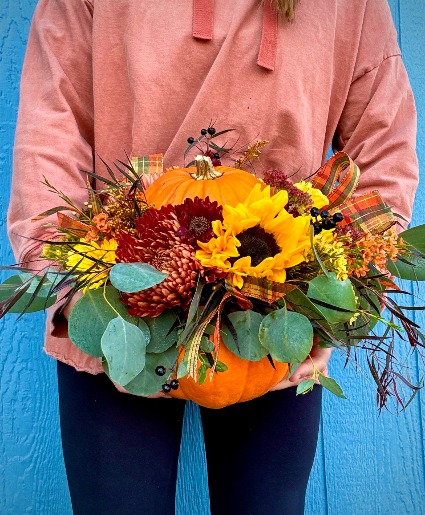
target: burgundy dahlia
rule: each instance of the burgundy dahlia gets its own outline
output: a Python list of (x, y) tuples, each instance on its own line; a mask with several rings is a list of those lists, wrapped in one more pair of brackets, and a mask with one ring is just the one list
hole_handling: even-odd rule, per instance
[(215, 236), (212, 229), (212, 221), (217, 220), (223, 220), (222, 215), (222, 207), (215, 201), (211, 202), (208, 196), (204, 199), (197, 197), (193, 199), (186, 199), (182, 204), (174, 206), (174, 208), (180, 228), (177, 233), (183, 241), (192, 245), (196, 245), (196, 241), (201, 241), (205, 243)]

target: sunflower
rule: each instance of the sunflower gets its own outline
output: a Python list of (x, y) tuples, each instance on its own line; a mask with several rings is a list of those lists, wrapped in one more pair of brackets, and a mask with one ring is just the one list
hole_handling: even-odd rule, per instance
[(80, 282), (87, 283), (83, 290), (85, 292), (90, 289), (96, 289), (103, 285), (108, 279), (109, 270), (116, 262), (116, 255), (117, 243), (115, 239), (105, 240), (98, 243), (94, 241), (87, 242), (82, 238), (79, 243), (71, 246), (73, 250), (69, 252), (66, 263), (66, 268), (84, 272), (85, 271), (89, 272), (78, 277)]
[(239, 203), (235, 208), (228, 205), (223, 205), (223, 221), (217, 220), (212, 223), (213, 232), (216, 236), (205, 243), (198, 241), (198, 246), (202, 249), (197, 251), (196, 256), (204, 267), (215, 267), (225, 271), (232, 285), (241, 288), (246, 276), (263, 278), (282, 283), (286, 278), (286, 269), (296, 265), (305, 260), (305, 256), (310, 247), (310, 216), (295, 217), (288, 213), (284, 208), (288, 201), (288, 194), (284, 189), (271, 197), (269, 185), (261, 191), (262, 185), (258, 184), (253, 189), (244, 203)]

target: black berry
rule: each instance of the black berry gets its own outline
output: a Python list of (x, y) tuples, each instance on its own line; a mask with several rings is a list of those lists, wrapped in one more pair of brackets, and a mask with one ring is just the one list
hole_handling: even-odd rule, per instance
[(314, 207), (312, 209), (311, 207), (310, 213), (312, 217), (316, 217), (319, 216), (320, 212), (320, 210), (318, 208)]
[(322, 223), (322, 225), (323, 229), (327, 230), (334, 229), (336, 226), (336, 224), (334, 220), (332, 219), (325, 219)]
[(316, 235), (320, 233), (322, 231), (322, 227), (321, 223), (317, 222), (316, 221), (313, 225), (314, 230), (314, 234)]
[(171, 388), (175, 390), (177, 390), (179, 386), (179, 381), (177, 379), (173, 379), (170, 384)]
[(329, 211), (325, 210), (323, 210), (320, 214), (323, 220), (324, 219), (329, 218), (330, 216), (330, 215)]
[(213, 127), (209, 127), (207, 131), (211, 136), (215, 134), (216, 133), (216, 129)]
[(203, 135), (203, 136), (207, 134), (208, 130), (207, 132), (207, 129), (201, 129), (201, 135)]
[(193, 137), (189, 137), (187, 140), (187, 141), (189, 144), (193, 144), (195, 140)]
[(158, 376), (162, 376), (165, 375), (166, 371), (166, 369), (165, 367), (160, 365), (156, 367), (155, 372)]
[(342, 222), (344, 219), (344, 217), (342, 213), (340, 212), (338, 212), (333, 215), (333, 219), (335, 222), (336, 223)]
[(162, 389), (164, 393), (169, 393), (171, 391), (171, 387), (170, 384), (166, 383), (165, 382), (162, 386)]
[(218, 153), (214, 153), (213, 157), (215, 158), (213, 159), (220, 159), (220, 154)]

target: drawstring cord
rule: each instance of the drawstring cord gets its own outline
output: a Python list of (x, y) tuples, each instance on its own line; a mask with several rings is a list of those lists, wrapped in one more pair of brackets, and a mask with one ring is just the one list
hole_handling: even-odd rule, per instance
[[(278, 13), (274, 5), (271, 0), (265, 0), (263, 4), (262, 27), (262, 36), (257, 60), (257, 64), (265, 69), (273, 71), (275, 67), (276, 63), (278, 40)], [(212, 40), (213, 36), (214, 18), (214, 0), (193, 0), (193, 11), (192, 30), (194, 38), (205, 40)]]

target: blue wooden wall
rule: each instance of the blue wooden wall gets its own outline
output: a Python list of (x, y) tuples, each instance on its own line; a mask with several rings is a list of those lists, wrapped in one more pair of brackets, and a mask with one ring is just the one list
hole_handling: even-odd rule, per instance
[[(343, 370), (343, 360), (334, 355), (330, 371), (343, 385), (349, 400), (343, 401), (325, 394), (318, 450), (308, 490), (306, 513), (314, 515), (381, 515), (393, 513), (416, 515), (425, 513), (424, 392), (419, 394), (406, 413), (398, 415), (384, 413), (379, 417), (374, 404), (374, 389), (366, 374)], [(16, 515), (27, 514), (41, 515), (72, 514), (61, 452), (58, 422), (58, 408), (54, 361), (42, 353), (43, 315), (33, 315), (18, 323), (12, 317), (0, 321), (1, 360), (0, 365), (2, 433), (0, 445), (0, 513)], [(0, 263), (11, 263), (13, 259), (7, 242), (5, 224), (10, 178), (12, 145), (18, 98), (18, 82), (30, 21), (36, 0), (0, 0)], [(389, 0), (399, 34), (401, 46), (416, 97), (419, 115), (418, 147), (420, 162), (425, 163), (425, 0)], [(176, 512), (180, 515), (209, 514), (203, 448), (196, 408), (189, 405), (182, 448)], [(422, 186), (417, 195), (415, 224), (425, 223), (425, 176), (422, 172)], [(425, 328), (425, 316), (418, 316), (417, 321)], [(423, 286), (419, 291), (425, 298)]]

